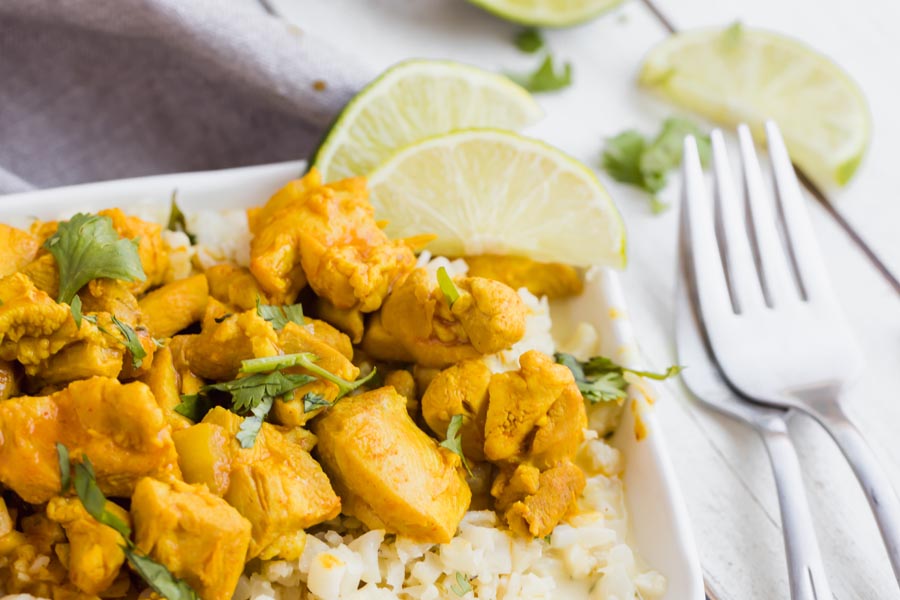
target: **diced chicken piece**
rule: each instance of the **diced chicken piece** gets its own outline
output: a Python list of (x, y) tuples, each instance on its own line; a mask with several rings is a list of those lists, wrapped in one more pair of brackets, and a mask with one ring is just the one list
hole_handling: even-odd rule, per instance
[(132, 327), (137, 328), (145, 323), (145, 318), (135, 296), (131, 291), (129, 282), (109, 279), (97, 279), (89, 282), (81, 291), (79, 295), (82, 302), (82, 312), (86, 314), (104, 312), (115, 316)]
[(344, 333), (325, 321), (307, 317), (305, 320), (305, 325), (312, 330), (313, 335), (336, 350), (349, 360), (353, 360), (353, 347), (350, 338)]
[(35, 259), (21, 268), (20, 272), (31, 280), (38, 289), (44, 292), (54, 299), (58, 296), (59, 288), (59, 274), (57, 265), (54, 257), (48, 253), (39, 253)]
[[(289, 323), (278, 333), (278, 344), (285, 354), (309, 352), (318, 357), (316, 365), (345, 380), (354, 381), (359, 374), (359, 370), (344, 354), (310, 331), (313, 326), (300, 326), (294, 323)], [(305, 412), (303, 398), (307, 394), (319, 394), (328, 402), (333, 402), (339, 394), (338, 385), (320, 378), (293, 391), (292, 400), (278, 401), (274, 404), (272, 412), (275, 421), (283, 425), (295, 427), (303, 425), (323, 409)], [(302, 368), (287, 369), (286, 372), (307, 373)]]
[(468, 268), (467, 275), (471, 277), (481, 277), (502, 282), (515, 290), (524, 287), (537, 297), (546, 296), (551, 299), (579, 295), (583, 290), (583, 282), (577, 270), (573, 266), (556, 263), (545, 263), (537, 262), (525, 257), (494, 255), (479, 255), (465, 258)]
[(15, 521), (8, 509), (5, 501), (1, 495), (0, 498), (0, 538), (2, 538), (14, 530), (15, 525)]
[(13, 530), (0, 538), (0, 583), (3, 594), (25, 594), (40, 598), (49, 598), (63, 585), (67, 577), (66, 569), (57, 558), (54, 552), (65, 540), (65, 533), (60, 525), (51, 521), (42, 512), (20, 518), (20, 531)]
[(255, 309), (238, 314), (230, 315), (222, 312), (224, 308), (222, 304), (211, 300), (207, 306), (201, 333), (191, 339), (185, 350), (185, 354), (192, 372), (207, 379), (224, 380), (233, 379), (237, 374), (243, 360), (258, 357), (273, 356), (280, 353), (277, 345), (278, 337), (271, 324), (258, 315)]
[(159, 338), (170, 337), (203, 318), (209, 297), (209, 292), (206, 276), (201, 274), (167, 284), (145, 295), (140, 301), (140, 307), (144, 314), (147, 327), (153, 336)]
[(573, 457), (582, 441), (587, 422), (583, 399), (569, 369), (540, 352), (531, 350), (520, 356), (520, 370), (492, 375), (489, 387), (489, 399), (485, 427), (485, 455), (490, 461), (512, 463), (529, 462), (540, 468), (546, 468), (564, 459)]
[(121, 345), (101, 332), (88, 339), (69, 345), (35, 367), (25, 369), (36, 378), (34, 379), (44, 385), (55, 386), (93, 377), (117, 378), (122, 371), (126, 353)]
[(32, 234), (4, 224), (0, 224), (0, 277), (4, 277), (18, 271), (34, 259), (41, 245), (41, 240)]
[(519, 295), (505, 284), (482, 278), (458, 277), (453, 281), (460, 295), (451, 307), (438, 286), (436, 280), (423, 269), (417, 269), (402, 282), (386, 300), (379, 319), (373, 319), (363, 339), (363, 348), (375, 357), (387, 360), (396, 359), (398, 345), (422, 366), (443, 368), (464, 360), (494, 353), (510, 347), (524, 336), (527, 310)]
[(495, 507), (503, 516), (511, 530), (518, 535), (536, 537), (543, 537), (550, 534), (557, 525), (575, 505), (585, 486), (585, 476), (581, 470), (567, 459), (542, 472), (530, 465), (519, 465), (515, 468), (509, 467), (498, 475), (492, 487), (491, 493), (497, 499)]
[(173, 365), (177, 373), (179, 394), (196, 394), (205, 383), (204, 380), (192, 372), (187, 357), (187, 349), (198, 336), (196, 335), (179, 335), (171, 338), (166, 345), (171, 351)]
[(235, 265), (222, 263), (209, 268), (205, 272), (209, 285), (209, 294), (215, 299), (240, 311), (250, 310), (256, 307), (257, 299), (264, 304), (270, 304), (270, 299), (260, 286), (250, 271), (246, 268)]
[[(80, 500), (76, 498), (55, 497), (49, 502), (46, 509), (47, 516), (53, 521), (62, 524), (69, 542), (68, 561), (69, 579), (79, 590), (87, 594), (97, 595), (105, 591), (113, 584), (125, 559), (122, 549), (125, 541), (116, 530), (97, 521), (87, 513)], [(113, 514), (130, 527), (130, 519), (127, 511), (108, 500), (104, 509)]]
[(251, 524), (222, 499), (212, 494), (203, 485), (192, 485), (177, 481), (164, 482), (147, 477), (137, 482), (131, 504), (135, 542), (139, 549), (166, 566), (175, 576), (183, 579), (205, 600), (230, 600), (243, 570), (251, 533)]
[(113, 379), (94, 378), (71, 383), (66, 389), (44, 397), (22, 397), (0, 402), (0, 481), (28, 502), (35, 504), (47, 501), (60, 491), (60, 480), (56, 445), (58, 441), (68, 447), (73, 458), (85, 455), (92, 461), (101, 489), (110, 496), (125, 497), (130, 495), (137, 480), (146, 475), (178, 474), (177, 456), (164, 416), (149, 388), (142, 383), (122, 384)]
[(331, 324), (349, 336), (353, 344), (357, 344), (362, 341), (364, 330), (364, 318), (363, 314), (360, 310), (355, 308), (347, 309), (340, 309), (321, 297), (317, 297), (316, 304), (316, 314), (325, 321)]
[(465, 455), (475, 461), (485, 461), (484, 447), (485, 441), (485, 425), (488, 408), (488, 389), (491, 379), (491, 371), (481, 359), (475, 359), (461, 362), (443, 371), (431, 382), (422, 398), (422, 415), (428, 425), (438, 438), (444, 438), (453, 415), (463, 415), (463, 422), (460, 430), (462, 448)]
[(412, 244), (402, 240), (390, 240), (377, 225), (363, 178), (354, 178), (323, 185), (319, 172), (313, 168), (303, 179), (289, 183), (261, 209), (252, 214), (250, 225), (254, 236), (251, 242), (251, 270), (263, 288), (278, 302), (292, 301), (307, 279), (316, 294), (326, 299), (337, 308), (346, 309), (358, 308), (362, 313), (377, 310), (395, 283), (413, 268), (415, 261)]
[(296, 559), (301, 555), (305, 544), (304, 529), (338, 516), (342, 504), (322, 469), (303, 447), (272, 425), (264, 424), (252, 448), (239, 448), (235, 440), (242, 418), (221, 408), (214, 408), (204, 419), (203, 424), (217, 425), (223, 429), (232, 444), (232, 464), (225, 499), (252, 523), (253, 531), (248, 557)]
[(171, 348), (165, 345), (156, 351), (152, 364), (149, 370), (141, 376), (140, 380), (148, 386), (165, 416), (167, 422), (174, 432), (192, 425), (190, 420), (173, 410), (181, 403), (179, 380), (179, 375), (176, 369)]
[(14, 362), (0, 360), (0, 401), (19, 395), (21, 392), (21, 372)]
[(384, 379), (384, 385), (392, 387), (401, 395), (406, 399), (407, 412), (412, 415), (418, 411), (419, 407), (419, 403), (416, 384), (412, 374), (406, 370), (401, 369), (388, 372)]
[(418, 428), (406, 412), (406, 400), (391, 387), (382, 388), (343, 399), (314, 422), (314, 432), (318, 437), (318, 452), (323, 465), (342, 500), (344, 512), (357, 518), (371, 529), (384, 529), (422, 542), (445, 543), (450, 541), (469, 505), (471, 497), (459, 456), (444, 448)]

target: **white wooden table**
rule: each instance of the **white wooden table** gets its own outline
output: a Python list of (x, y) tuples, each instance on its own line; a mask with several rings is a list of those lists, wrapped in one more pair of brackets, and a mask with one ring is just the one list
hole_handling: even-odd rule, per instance
[[(895, 274), (900, 272), (900, 198), (896, 197), (900, 132), (900, 81), (896, 75), (900, 46), (900, 2), (817, 0), (657, 0), (657, 5), (678, 28), (728, 24), (736, 20), (794, 35), (833, 57), (859, 81), (871, 105), (875, 127), (870, 153), (849, 188), (828, 192), (835, 205)], [(671, 384), (669, 397), (658, 407), (692, 520), (711, 597), (721, 600), (772, 600), (789, 597), (775, 490), (763, 448), (751, 431), (698, 407), (678, 384)], [(547, 117), (528, 133), (548, 140), (596, 168), (605, 138), (632, 126), (654, 134), (663, 118), (677, 111), (637, 90), (633, 80), (643, 55), (667, 33), (645, 5), (633, 0), (610, 14), (576, 29), (547, 32), (545, 37), (557, 56), (573, 61), (575, 85), (562, 93), (539, 96)], [(537, 58), (519, 53), (509, 41), (518, 29), (458, 0), (269, 0), (276, 10), (302, 28), (356, 54), (377, 70), (408, 57), (452, 58), (496, 70), (526, 70)], [(810, 202), (814, 223), (842, 303), (868, 356), (866, 377), (850, 390), (852, 409), (894, 483), (900, 489), (900, 303), (897, 296), (820, 206)], [(822, 430), (802, 417), (792, 424), (834, 593), (839, 600), (900, 598), (873, 519), (848, 467)], [(623, 213), (629, 233), (629, 264), (624, 277), (631, 315), (648, 361), (657, 368), (676, 362), (671, 334), (677, 209), (653, 216), (647, 198), (600, 175)], [(664, 197), (677, 203), (675, 180)]]

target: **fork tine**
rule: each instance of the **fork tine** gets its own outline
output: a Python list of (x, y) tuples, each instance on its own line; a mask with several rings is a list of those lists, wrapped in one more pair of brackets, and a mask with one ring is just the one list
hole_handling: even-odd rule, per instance
[(733, 310), (726, 283), (715, 235), (711, 209), (695, 138), (688, 135), (684, 141), (682, 166), (683, 174), (683, 210), (687, 215), (688, 257), (693, 268), (689, 271), (694, 276), (697, 296), (705, 319), (724, 319), (733, 314)]
[(752, 226), (750, 230), (758, 253), (763, 289), (770, 306), (776, 306), (785, 302), (788, 298), (797, 297), (796, 286), (789, 270), (788, 259), (777, 228), (772, 199), (766, 189), (755, 150), (750, 128), (742, 124), (738, 130), (742, 158), (747, 206)]
[(712, 149), (715, 191), (716, 216), (726, 275), (736, 309), (741, 314), (765, 306), (760, 282), (750, 247), (744, 220), (739, 209), (741, 205), (736, 189), (724, 140), (721, 130), (716, 129), (710, 135)]
[(831, 295), (823, 258), (813, 233), (808, 211), (806, 210), (795, 173), (778, 126), (772, 121), (766, 121), (766, 128), (770, 159), (772, 163), (778, 199), (788, 238), (803, 292), (808, 301)]

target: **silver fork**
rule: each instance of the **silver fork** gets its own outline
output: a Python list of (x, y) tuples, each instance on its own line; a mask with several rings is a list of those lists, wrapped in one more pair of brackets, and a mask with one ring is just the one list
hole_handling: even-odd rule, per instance
[(779, 503), (791, 595), (792, 600), (832, 600), (833, 598), (823, 564), (802, 479), (801, 469), (794, 446), (788, 434), (786, 410), (753, 403), (738, 397), (721, 377), (708, 350), (696, 309), (696, 297), (689, 285), (692, 279), (688, 271), (691, 267), (686, 258), (686, 218), (682, 210), (679, 244), (679, 261), (680, 275), (677, 281), (675, 302), (676, 340), (679, 362), (686, 367), (681, 373), (682, 380), (698, 400), (705, 406), (754, 428), (764, 443), (772, 467)]
[(714, 356), (724, 376), (737, 391), (759, 402), (805, 412), (815, 418), (838, 444), (865, 492), (876, 519), (896, 577), (900, 582), (900, 501), (862, 435), (843, 408), (840, 396), (843, 386), (861, 370), (862, 358), (832, 291), (788, 154), (777, 126), (768, 121), (766, 129), (774, 179), (774, 194), (767, 191), (748, 126), (738, 127), (743, 176), (743, 194), (739, 195), (730, 167), (721, 131), (712, 132), (715, 220), (694, 138), (685, 139), (683, 167), (689, 246), (700, 313)]

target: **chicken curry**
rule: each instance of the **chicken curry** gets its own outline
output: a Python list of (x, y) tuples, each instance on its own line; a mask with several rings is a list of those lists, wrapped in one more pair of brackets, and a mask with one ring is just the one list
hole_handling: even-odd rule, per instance
[(448, 543), (469, 507), (493, 508), (514, 535), (544, 537), (573, 509), (586, 481), (574, 459), (586, 429), (585, 392), (592, 383), (581, 367), (531, 349), (520, 356), (517, 368), (494, 373), (482, 358), (511, 347), (525, 336), (528, 311), (517, 288), (553, 298), (580, 293), (582, 282), (575, 268), (501, 256), (468, 257), (470, 272), (454, 277), (417, 266), (417, 253), (431, 238), (388, 239), (375, 219), (363, 178), (323, 184), (315, 169), (246, 214), (251, 235), (249, 267), (223, 263), (177, 278), (161, 226), (112, 209), (59, 222), (34, 222), (29, 231), (0, 226), (0, 591), (63, 599), (135, 597), (148, 587), (163, 597), (229, 600), (246, 563), (258, 559), (297, 559), (303, 552), (307, 531), (344, 513), (368, 527), (427, 543)]

